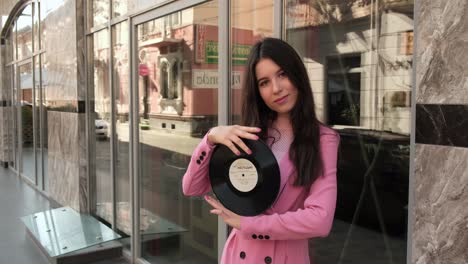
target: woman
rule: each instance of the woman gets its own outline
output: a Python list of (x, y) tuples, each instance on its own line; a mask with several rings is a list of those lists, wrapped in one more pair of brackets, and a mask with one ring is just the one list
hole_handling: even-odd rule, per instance
[(306, 69), (299, 56), (292, 47), (282, 40), (271, 38), (266, 38), (254, 45), (249, 56), (247, 74), (243, 91), (242, 126), (219, 126), (211, 129), (195, 150), (187, 171), (183, 179), (183, 191), (185, 195), (201, 195), (210, 191), (208, 171), (208, 162), (215, 144), (224, 144), (236, 154), (240, 154), (238, 147), (251, 154), (250, 149), (242, 142), (241, 138), (256, 140), (260, 138), (270, 146), (279, 164), (281, 177), (280, 193), (274, 204), (261, 215), (250, 217), (240, 216), (223, 207), (221, 203), (206, 194), (205, 199), (213, 208), (210, 212), (219, 216), (233, 228), (225, 245), (221, 261), (222, 264), (239, 263), (309, 263), (308, 238), (327, 236), (331, 230), (336, 202), (336, 168), (339, 137), (335, 131), (322, 125), (316, 118), (314, 101)]

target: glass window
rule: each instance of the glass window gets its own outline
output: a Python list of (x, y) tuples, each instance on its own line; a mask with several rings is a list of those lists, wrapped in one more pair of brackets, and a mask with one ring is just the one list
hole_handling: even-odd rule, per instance
[(231, 69), (231, 91), (232, 119), (233, 123), (240, 123), (241, 96), (241, 88), (244, 80), (248, 56), (253, 45), (259, 40), (265, 37), (272, 37), (274, 21), (273, 12), (273, 0), (243, 0), (239, 1), (231, 1), (231, 38), (232, 54)]
[(17, 19), (17, 31), (18, 59), (20, 60), (27, 57), (32, 55), (33, 49), (32, 45), (33, 43), (32, 39), (33, 37), (32, 33), (33, 29), (32, 24), (32, 4), (25, 7), (21, 14)]
[(34, 47), (34, 51), (37, 52), (40, 48), (40, 33), (39, 22), (40, 16), (39, 18), (40, 12), (40, 6), (39, 8), (40, 3), (39, 2), (31, 4), (33, 5), (33, 27)]
[[(118, 229), (128, 235), (131, 234), (131, 215), (130, 210), (131, 206), (129, 164), (129, 153), (130, 155), (129, 140), (130, 129), (129, 122), (130, 101), (129, 78), (129, 63), (130, 63), (128, 51), (129, 47), (129, 31), (128, 22), (126, 21), (115, 25), (112, 30), (113, 66), (112, 79), (113, 77), (113, 88), (115, 96), (115, 124), (116, 158), (115, 162), (116, 166), (116, 210), (116, 224)], [(129, 247), (129, 243), (125, 246)]]
[(95, 181), (96, 195), (95, 213), (100, 217), (108, 222), (112, 222), (112, 188), (111, 167), (111, 146), (110, 142), (111, 134), (111, 95), (109, 81), (109, 47), (110, 43), (108, 29), (97, 32), (93, 36), (93, 74), (93, 89), (90, 89), (90, 139), (90, 146), (92, 147), (90, 161), (91, 172), (94, 176)]
[(112, 0), (112, 9), (113, 13), (112, 16), (113, 18), (116, 17), (122, 16), (128, 13), (128, 11), (132, 10), (133, 8), (134, 1), (130, 0)]
[(31, 63), (27, 63), (18, 67), (19, 77), (18, 75), (20, 114), (20, 136), (21, 158), (22, 158), (21, 162), (20, 173), (35, 183), (34, 160), (34, 136), (33, 113), (33, 71)]
[(328, 100), (327, 102), (329, 107), (327, 109), (328, 125), (344, 125), (359, 126), (360, 122), (361, 77), (361, 53), (356, 54), (350, 54), (338, 56), (331, 56), (326, 59), (326, 69), (327, 79), (326, 88)]
[(12, 25), (11, 34), (11, 39), (12, 59), (13, 61), (17, 60), (17, 53), (18, 55), (17, 48), (17, 32), (16, 27), (17, 29), (17, 24), (16, 22)]
[(40, 116), (42, 127), (41, 129), (42, 137), (41, 136), (42, 142), (43, 166), (43, 179), (44, 191), (48, 192), (48, 155), (49, 157), (48, 148), (48, 130), (49, 126), (48, 119), (48, 113), (51, 109), (48, 108), (48, 99), (49, 101), (51, 96), (48, 91), (49, 83), (49, 63), (47, 60), (47, 53), (42, 53), (40, 56), (41, 78), (41, 89), (40, 87), (41, 99)]
[(87, 18), (88, 24), (88, 28), (91, 28), (95, 26), (103, 25), (109, 21), (110, 11), (110, 0), (87, 0), (88, 12), (87, 11), (88, 20)]
[[(13, 107), (5, 107), (3, 111), (4, 111), (4, 120), (3, 125), (4, 123), (4, 129), (6, 137), (4, 141), (8, 143), (4, 145), (3, 154), (6, 160), (11, 161), (8, 166), (15, 168), (14, 155), (13, 157), (14, 151), (12, 144), (14, 141), (14, 135), (17, 133), (14, 130), (14, 117), (17, 116), (13, 114)], [(4, 98), (7, 102), (11, 102), (12, 97), (13, 85), (13, 71), (14, 65), (5, 66), (3, 74), (3, 78), (2, 83), (4, 88), (3, 93), (4, 91)], [(11, 46), (11, 44), (8, 40), (7, 46), (9, 42)], [(3, 53), (6, 55), (7, 52)]]
[(61, 21), (62, 12), (67, 12), (65, 11), (61, 11), (68, 8), (66, 0), (43, 0), (39, 2), (39, 13), (40, 25), (39, 29), (40, 39), (40, 48), (44, 49), (46, 43), (50, 48), (54, 44), (56, 39), (61, 37), (63, 35), (57, 36), (58, 32), (57, 27), (59, 23), (63, 24), (63, 21)]
[(40, 56), (35, 56), (34, 59), (34, 94), (33, 92), (34, 98), (33, 108), (34, 110), (34, 120), (35, 142), (35, 148), (36, 168), (35, 170), (38, 181), (37, 184), (40, 189), (42, 189), (43, 181), (43, 165), (42, 144), (41, 131), (43, 131), (41, 111), (41, 106), (42, 102), (41, 95), (41, 71)]
[(19, 165), (19, 139), (20, 141), (19, 132), (19, 114), (18, 91), (17, 74), (18, 70), (15, 64), (12, 67), (12, 72), (11, 76), (12, 80), (11, 85), (12, 83), (12, 98), (11, 96), (12, 101), (13, 123), (12, 121), (13, 127), (13, 155), (14, 153), (13, 162), (13, 166), (12, 166), (15, 170), (19, 171), (20, 166)]
[[(290, 0), (286, 2), (285, 19), (286, 39), (301, 55), (308, 71), (319, 119), (339, 132), (341, 137), (338, 167), (338, 199), (333, 229), (328, 238), (310, 240), (311, 261), (318, 263), (341, 263), (369, 261), (373, 263), (406, 263), (408, 185), (409, 179), (410, 107), (412, 59), (413, 1), (386, 1), (385, 8), (375, 6), (374, 1), (331, 1), (305, 0)], [(373, 252), (364, 256), (361, 252)]]
[(209, 206), (199, 197), (185, 197), (181, 191), (182, 178), (185, 173), (193, 151), (209, 128), (217, 125), (218, 114), (217, 101), (217, 89), (218, 63), (211, 58), (209, 53), (218, 41), (218, 1), (211, 1), (204, 4), (190, 8), (138, 25), (137, 30), (138, 88), (139, 136), (140, 160), (137, 165), (140, 169), (139, 181), (140, 187), (140, 222), (142, 257), (150, 263), (217, 263), (218, 241), (217, 217), (209, 213)]
[(15, 31), (15, 26), (14, 24), (11, 28), (6, 40), (5, 44), (5, 48), (4, 59), (7, 64), (13, 61), (15, 57), (14, 57), (16, 53), (15, 51), (16, 47), (15, 45), (14, 38), (16, 36)]

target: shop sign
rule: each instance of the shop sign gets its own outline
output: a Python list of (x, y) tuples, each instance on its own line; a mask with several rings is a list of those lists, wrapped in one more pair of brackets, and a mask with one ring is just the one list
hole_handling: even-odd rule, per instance
[[(233, 65), (246, 65), (248, 58), (248, 56), (252, 47), (252, 45), (248, 45), (234, 44), (233, 48), (232, 49), (232, 61)], [(216, 41), (207, 41), (205, 47), (205, 63), (210, 64), (218, 64), (218, 42)]]
[[(217, 88), (219, 87), (218, 72), (217, 70), (193, 70), (192, 73), (192, 88)], [(231, 86), (234, 88), (240, 88), (241, 84), (241, 72), (239, 71), (233, 71), (231, 77)]]

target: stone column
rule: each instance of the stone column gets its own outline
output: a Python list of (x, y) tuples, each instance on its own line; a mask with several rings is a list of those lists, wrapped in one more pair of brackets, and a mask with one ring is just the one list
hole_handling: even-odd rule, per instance
[(468, 4), (467, 0), (418, 0), (415, 5), (415, 24), (416, 110), (416, 138), (413, 185), (413, 204), (411, 221), (412, 235), (409, 239), (412, 249), (411, 263), (420, 264), (468, 263), (468, 131)]

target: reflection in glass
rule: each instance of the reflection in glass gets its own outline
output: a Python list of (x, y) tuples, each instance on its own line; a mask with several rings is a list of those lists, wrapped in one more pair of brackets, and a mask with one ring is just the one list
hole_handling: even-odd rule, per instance
[(21, 163), (20, 173), (34, 182), (35, 181), (34, 164), (34, 140), (33, 117), (33, 76), (31, 62), (18, 67), (19, 77), (18, 76), (19, 91), (20, 99), (19, 97), (20, 111), (20, 128), (21, 158), (22, 158)]
[(48, 191), (48, 130), (49, 126), (48, 121), (48, 113), (47, 102), (50, 96), (48, 93), (48, 82), (49, 84), (48, 75), (49, 64), (46, 59), (47, 57), (45, 52), (40, 55), (41, 81), (41, 105), (39, 110), (40, 112), (40, 117), (42, 126), (41, 129), (42, 136), (41, 139), (43, 141), (42, 146), (43, 163), (42, 164), (43, 168), (42, 173), (43, 171), (43, 178), (44, 191)]
[[(4, 111), (4, 122), (3, 122), (5, 134), (5, 141), (6, 143), (1, 151), (4, 156), (4, 160), (10, 161), (8, 165), (14, 168), (15, 164), (13, 160), (13, 148), (12, 144), (13, 142), (13, 138), (15, 131), (13, 131), (13, 122), (14, 122), (12, 113), (14, 109), (11, 107), (5, 107), (3, 111)], [(11, 100), (11, 95), (13, 87), (13, 67), (15, 67), (11, 65), (9, 66), (5, 66), (4, 71), (4, 77), (2, 83), (4, 88), (5, 98), (7, 102)]]
[(108, 22), (110, 13), (110, 0), (88, 0), (88, 9), (89, 9), (87, 13), (88, 15), (88, 26), (91, 27), (95, 26), (102, 25)]
[(33, 3), (34, 12), (33, 13), (33, 26), (34, 48), (34, 52), (36, 52), (40, 49), (39, 32), (40, 34), (39, 21), (39, 17), (40, 11), (39, 4), (41, 3)]
[(32, 4), (25, 6), (25, 8), (17, 19), (17, 34), (18, 56), (19, 60), (27, 57), (32, 55), (33, 48), (32, 43), (33, 45), (32, 37), (33, 39), (32, 30), (33, 32), (32, 19)]
[[(54, 40), (58, 37), (53, 35), (59, 33), (57, 29), (58, 25), (63, 25), (63, 22), (59, 16), (61, 11), (67, 8), (65, 6), (66, 0), (45, 0), (39, 2), (40, 20), (40, 26), (39, 30), (40, 34), (40, 46), (43, 50), (45, 48), (45, 44), (51, 45), (54, 44), (49, 42)], [(64, 20), (67, 21), (67, 19)]]
[(12, 101), (13, 123), (12, 121), (13, 129), (13, 155), (14, 153), (13, 161), (13, 165), (12, 167), (18, 171), (19, 171), (19, 139), (20, 141), (19, 134), (19, 124), (18, 126), (19, 121), (18, 112), (20, 109), (18, 99), (18, 85), (16, 79), (17, 81), (17, 68), (14, 66), (12, 66), (12, 76), (11, 74), (12, 80)]
[(5, 43), (4, 61), (7, 63), (5, 64), (7, 64), (13, 61), (15, 57), (14, 56), (16, 52), (15, 51), (16, 46), (15, 48), (14, 36), (16, 36), (16, 34), (14, 34), (15, 29), (15, 25), (13, 25), (10, 30), (10, 31), (7, 36)]
[[(112, 29), (113, 67), (112, 77), (113, 79), (113, 88), (115, 96), (115, 119), (114, 119), (116, 131), (116, 158), (115, 163), (116, 170), (115, 174), (116, 184), (116, 200), (117, 204), (116, 209), (116, 225), (118, 229), (128, 235), (131, 235), (130, 187), (129, 162), (129, 133), (130, 129), (129, 122), (129, 105), (130, 101), (129, 88), (129, 60), (128, 51), (129, 45), (128, 22), (126, 21), (116, 25)], [(130, 243), (125, 246), (129, 247)]]
[(111, 146), (110, 142), (111, 130), (111, 96), (109, 84), (109, 38), (107, 30), (103, 30), (94, 34), (93, 63), (94, 87), (91, 91), (91, 97), (90, 123), (93, 128), (90, 132), (90, 145), (94, 145), (91, 154), (90, 163), (95, 178), (96, 198), (96, 214), (108, 222), (112, 222), (112, 212), (108, 214), (105, 207), (112, 203), (111, 168)]
[(151, 263), (217, 263), (217, 216), (210, 215), (208, 206), (199, 198), (188, 198), (181, 193), (181, 183), (193, 150), (210, 127), (217, 125), (217, 84), (206, 80), (213, 80), (218, 75), (218, 62), (212, 59), (218, 55), (208, 53), (216, 51), (218, 39), (217, 2), (214, 1), (165, 16), (137, 26), (138, 44), (138, 85), (139, 137), (140, 161), (137, 165), (141, 172), (139, 176), (140, 194), (140, 224), (142, 257)]
[(41, 135), (42, 127), (41, 104), (42, 104), (41, 93), (41, 68), (40, 63), (39, 56), (34, 56), (34, 70), (35, 74), (34, 83), (34, 102), (33, 106), (34, 118), (35, 143), (35, 149), (36, 167), (35, 171), (37, 176), (38, 181), (37, 184), (40, 189), (42, 189), (43, 179), (42, 181), (43, 175), (43, 168), (42, 157), (43, 159), (42, 150), (42, 140)]
[[(318, 263), (337, 263), (369, 261), (373, 263), (406, 263), (407, 214), (409, 161), (410, 110), (412, 57), (413, 3), (405, 1), (386, 1), (384, 9), (375, 7), (372, 1), (341, 1), (334, 4), (329, 1), (306, 0), (306, 1), (287, 1), (285, 17), (286, 39), (301, 55), (308, 71), (316, 104), (318, 117), (325, 123), (337, 130), (341, 134), (340, 152), (338, 164), (338, 199), (333, 230), (328, 238), (310, 241), (311, 261)], [(362, 252), (373, 252), (373, 255), (362, 255)]]
[[(5, 141), (9, 143), (5, 145), (2, 151), (4, 156), (4, 160), (12, 161), (8, 164), (15, 169), (14, 154), (14, 150), (12, 145), (14, 138), (17, 133), (13, 130), (15, 121), (14, 119), (15, 115), (13, 115), (14, 111), (14, 102), (11, 106), (5, 107), (4, 110), (7, 114), (3, 116), (5, 119), (3, 123), (5, 132), (7, 131)], [(12, 102), (13, 85), (14, 78), (13, 71), (14, 65), (9, 65), (4, 68), (3, 80), (0, 81), (3, 86), (4, 96), (3, 98), (8, 102)], [(13, 44), (12, 39), (13, 33), (12, 35), (11, 30), (6, 39), (5, 43), (5, 52), (1, 54), (4, 56), (4, 60), (5, 64), (10, 63), (13, 59)]]
[(132, 0), (112, 0), (112, 10), (113, 12), (112, 17), (118, 17), (127, 14), (127, 12), (133, 9), (133, 5), (134, 1)]
[(10, 32), (11, 39), (11, 43), (12, 43), (11, 47), (12, 53), (12, 61), (15, 61), (17, 58), (17, 38), (17, 32), (16, 27), (17, 29), (17, 24), (16, 22), (12, 25), (11, 34)]
[(273, 26), (274, 22), (273, 11), (273, 0), (242, 0), (240, 1), (231, 1), (231, 19), (232, 57), (231, 66), (232, 70), (231, 75), (231, 90), (232, 120), (235, 124), (239, 123), (241, 104), (241, 88), (245, 77), (246, 65), (249, 53), (252, 46), (259, 40), (265, 37), (271, 37), (273, 34)]
[(359, 126), (360, 122), (361, 76), (361, 53), (350, 54), (328, 57), (326, 62), (327, 68), (327, 78), (328, 112), (328, 125), (342, 125)]

